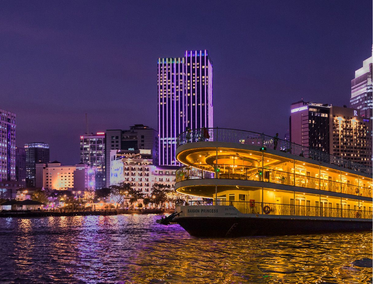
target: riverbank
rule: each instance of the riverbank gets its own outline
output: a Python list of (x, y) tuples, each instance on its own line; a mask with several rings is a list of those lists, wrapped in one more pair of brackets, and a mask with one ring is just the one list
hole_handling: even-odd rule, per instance
[(174, 212), (174, 209), (112, 209), (108, 210), (98, 210), (90, 211), (68, 210), (41, 210), (29, 211), (31, 210), (23, 211), (4, 211), (0, 212), (0, 218), (16, 217), (21, 218), (39, 217), (62, 216), (78, 216), (97, 215), (101, 215), (105, 216), (108, 215), (131, 214), (163, 214), (168, 213), (170, 214)]

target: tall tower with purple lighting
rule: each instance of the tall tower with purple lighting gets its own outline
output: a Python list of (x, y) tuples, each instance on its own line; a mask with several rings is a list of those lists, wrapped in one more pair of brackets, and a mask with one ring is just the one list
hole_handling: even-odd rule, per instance
[(209, 128), (213, 127), (213, 89), (212, 85), (213, 69), (207, 50), (196, 50), (192, 51), (186, 51), (184, 57), (176, 58), (158, 58), (158, 75), (157, 79), (158, 91), (158, 120), (159, 142), (159, 165), (164, 166), (175, 166), (179, 165), (176, 159), (176, 142), (177, 136), (188, 128), (192, 129)]

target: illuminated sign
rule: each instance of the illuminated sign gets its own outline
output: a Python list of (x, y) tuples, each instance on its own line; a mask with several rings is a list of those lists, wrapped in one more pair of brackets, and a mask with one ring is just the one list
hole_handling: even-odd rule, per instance
[(105, 135), (105, 132), (97, 132), (97, 135)]
[(125, 181), (125, 177), (124, 179), (123, 166), (123, 162), (120, 160), (113, 160), (115, 161), (111, 161), (110, 170), (110, 185), (115, 185)]
[(354, 110), (354, 116), (358, 116), (358, 114), (357, 110)]
[(301, 111), (309, 109), (308, 108), (308, 106), (305, 106), (301, 107), (295, 108), (291, 110), (291, 113), (295, 113)]

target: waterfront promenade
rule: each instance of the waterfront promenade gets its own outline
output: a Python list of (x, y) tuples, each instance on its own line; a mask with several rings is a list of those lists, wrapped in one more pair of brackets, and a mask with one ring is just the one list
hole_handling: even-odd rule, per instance
[(109, 215), (130, 214), (156, 214), (173, 213), (175, 209), (114, 209), (92, 210), (71, 210), (58, 209), (54, 210), (25, 210), (3, 211), (0, 212), (0, 218), (15, 217), (23, 218), (36, 217), (64, 216), (78, 216), (101, 215), (105, 216)]

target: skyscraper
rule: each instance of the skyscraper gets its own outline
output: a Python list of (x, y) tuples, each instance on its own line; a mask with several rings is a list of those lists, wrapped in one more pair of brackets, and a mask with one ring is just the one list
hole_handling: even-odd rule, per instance
[(351, 95), (350, 102), (351, 108), (358, 109), (360, 117), (368, 118), (372, 118), (372, 110), (373, 106), (372, 93), (373, 89), (372, 80), (372, 64), (373, 56), (363, 61), (363, 67), (355, 71), (355, 78), (351, 80)]
[(32, 143), (28, 143), (24, 146), (26, 154), (26, 186), (31, 187), (35, 187), (36, 185), (36, 164), (39, 163), (49, 163), (50, 152), (49, 151), (49, 145), (43, 142), (34, 142)]
[(159, 58), (158, 61), (157, 83), (158, 87), (158, 120), (159, 142), (159, 165), (164, 166), (174, 166), (179, 164), (176, 160), (176, 140), (179, 134), (183, 132), (188, 128), (192, 129), (207, 128), (213, 127), (213, 95), (212, 84), (213, 68), (206, 49), (197, 51), (186, 51), (184, 57), (178, 58)]
[(0, 180), (7, 181), (16, 180), (16, 174), (15, 170), (16, 166), (16, 115), (10, 112), (0, 109)]

